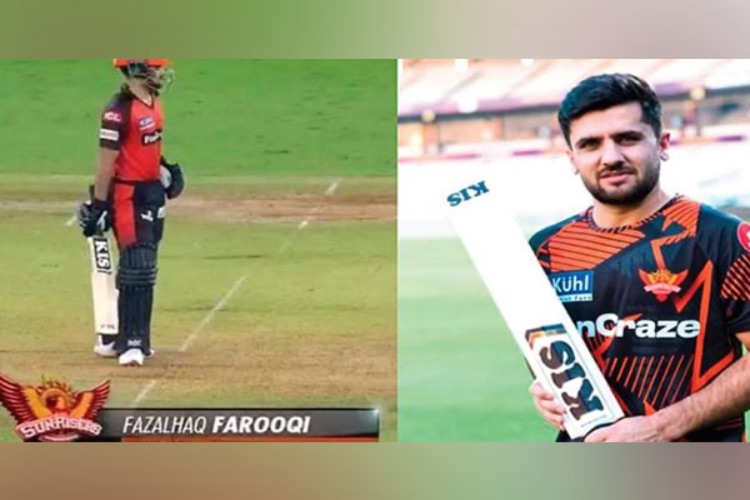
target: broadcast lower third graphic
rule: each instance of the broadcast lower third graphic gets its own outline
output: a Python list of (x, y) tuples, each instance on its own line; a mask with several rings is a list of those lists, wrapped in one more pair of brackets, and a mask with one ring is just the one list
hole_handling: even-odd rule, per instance
[(149, 442), (189, 442), (212, 441), (239, 442), (246, 441), (279, 442), (375, 442), (379, 440), (380, 412), (376, 409), (285, 409), (281, 410), (261, 409), (104, 409), (97, 420), (104, 430), (96, 441)]
[(16, 422), (15, 432), (22, 441), (40, 442), (90, 441), (117, 442), (158, 441), (175, 442), (218, 441), (233, 442), (254, 441), (277, 442), (377, 442), (380, 435), (380, 411), (376, 409), (197, 409), (125, 409), (103, 408), (110, 393), (110, 383), (106, 380), (90, 390), (76, 391), (68, 382), (43, 376), (41, 386), (26, 385), (0, 373), (0, 404), (8, 410)]

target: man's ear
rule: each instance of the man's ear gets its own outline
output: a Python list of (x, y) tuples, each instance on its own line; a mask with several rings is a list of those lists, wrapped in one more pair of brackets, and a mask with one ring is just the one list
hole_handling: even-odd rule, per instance
[(659, 156), (662, 161), (666, 161), (669, 160), (669, 150), (671, 141), (671, 137), (669, 132), (663, 132), (659, 140)]
[(575, 165), (574, 158), (572, 150), (569, 147), (566, 151), (566, 154), (570, 162), (572, 172), (575, 176), (579, 174), (579, 170), (577, 166)]

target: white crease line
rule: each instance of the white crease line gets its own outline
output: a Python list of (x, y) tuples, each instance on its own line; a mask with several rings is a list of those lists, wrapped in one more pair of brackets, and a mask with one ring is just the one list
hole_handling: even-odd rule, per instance
[[(282, 244), (278, 252), (279, 255), (284, 254), (291, 245), (292, 241), (297, 237), (299, 231), (300, 231), (308, 227), (314, 216), (321, 210), (323, 205), (319, 204), (311, 210), (309, 215), (297, 226), (298, 232), (287, 237), (285, 241)], [(342, 182), (340, 178), (329, 185), (325, 192), (324, 191), (325, 196), (333, 196)]]
[(154, 388), (157, 384), (157, 380), (151, 379), (147, 384), (139, 393), (132, 403), (130, 408), (136, 408)]
[(199, 325), (183, 343), (178, 350), (178, 352), (182, 353), (186, 352), (204, 329), (212, 320), (216, 313), (221, 310), (238, 290), (247, 278), (247, 274), (239, 278), (232, 287), (207, 315)]
[[(183, 343), (179, 348), (178, 352), (182, 353), (186, 352), (205, 328), (212, 320), (217, 312), (224, 308), (224, 307), (232, 297), (239, 289), (248, 276), (246, 275), (239, 278), (230, 289), (209, 312), (203, 319), (199, 325)], [(131, 405), (131, 408), (136, 408), (157, 385), (157, 379), (151, 379), (138, 394)]]
[(331, 184), (324, 194), (327, 196), (333, 196), (338, 188), (341, 181), (340, 179)]
[[(216, 313), (221, 310), (237, 291), (248, 276), (245, 275), (238, 279), (224, 297), (219, 301), (187, 339), (183, 343), (177, 351), (183, 353), (187, 351), (203, 330), (212, 320)], [(292, 241), (301, 230), (308, 226), (313, 216), (321, 210), (322, 205), (318, 205), (311, 211), (309, 216), (298, 225), (298, 232), (287, 238), (279, 250), (278, 254), (283, 254), (289, 247)], [(157, 385), (157, 379), (151, 379), (136, 397), (131, 407), (136, 408)], [(340, 185), (342, 179), (338, 179), (331, 184), (326, 190), (324, 194), (327, 196), (333, 196)], [(76, 219), (75, 215), (72, 219), (74, 223)]]
[(291, 242), (289, 239), (283, 243), (278, 252), (278, 254), (282, 254), (286, 252), (291, 243)]
[(66, 221), (65, 225), (68, 227), (72, 226), (77, 220), (77, 216), (75, 215), (73, 215), (70, 219)]

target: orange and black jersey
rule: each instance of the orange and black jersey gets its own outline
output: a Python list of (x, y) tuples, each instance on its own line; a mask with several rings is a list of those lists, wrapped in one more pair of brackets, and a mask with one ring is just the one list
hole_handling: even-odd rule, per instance
[[(595, 226), (590, 210), (538, 232), (531, 240), (531, 245), (557, 293), (577, 327), (627, 415), (647, 415), (676, 402), (703, 388), (742, 355), (742, 346), (735, 334), (750, 331), (750, 224), (684, 197), (676, 197), (655, 214), (634, 225), (612, 229), (602, 229)], [(744, 417), (738, 416), (685, 437), (689, 441), (744, 441)]]
[(123, 86), (119, 93), (115, 95), (103, 112), (99, 138), (100, 147), (119, 151), (116, 163), (115, 179), (133, 182), (158, 180), (160, 176), (161, 145), (164, 119), (160, 101), (155, 95), (151, 106), (136, 97), (127, 87)]

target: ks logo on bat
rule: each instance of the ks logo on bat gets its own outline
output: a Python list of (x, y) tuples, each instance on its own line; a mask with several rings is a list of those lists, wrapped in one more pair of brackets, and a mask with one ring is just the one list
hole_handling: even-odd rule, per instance
[(109, 242), (106, 237), (93, 237), (93, 246), (95, 257), (96, 270), (100, 272), (104, 272), (108, 273), (112, 271), (112, 260)]
[(480, 182), (469, 186), (455, 193), (450, 194), (446, 199), (451, 207), (457, 206), (464, 202), (469, 201), (474, 198), (481, 196), (482, 194), (489, 193), (489, 191), (484, 180)]
[(575, 349), (571, 342), (563, 325), (559, 324), (541, 327), (527, 331), (526, 338), (532, 350), (547, 371), (551, 380), (559, 391), (572, 416), (577, 420), (592, 412), (605, 410), (601, 400), (595, 393), (594, 386), (588, 378), (582, 365), (577, 358)]

